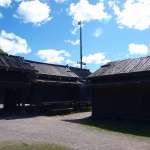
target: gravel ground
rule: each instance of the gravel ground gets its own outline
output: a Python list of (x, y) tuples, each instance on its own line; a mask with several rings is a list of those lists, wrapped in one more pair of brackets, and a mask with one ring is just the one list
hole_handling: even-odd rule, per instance
[(73, 114), (70, 115), (64, 116), (40, 116), (29, 118), (23, 118), (15, 116), (8, 117), (8, 116), (4, 117), (0, 117), (0, 142), (9, 141), (18, 141), (31, 144), (29, 143), (41, 142), (50, 143), (67, 146), (68, 147), (81, 150), (150, 150), (150, 138), (130, 136), (125, 135), (120, 133), (114, 132), (99, 131), (94, 129), (88, 128), (79, 124), (79, 122), (86, 121), (86, 117), (87, 118), (92, 114), (89, 112), (85, 113)]

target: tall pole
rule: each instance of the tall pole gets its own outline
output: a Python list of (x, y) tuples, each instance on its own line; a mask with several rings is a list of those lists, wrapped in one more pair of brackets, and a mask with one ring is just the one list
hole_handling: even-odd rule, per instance
[(79, 24), (77, 25), (80, 25), (80, 68), (82, 69), (83, 62), (82, 61), (82, 30), (81, 21), (77, 23)]

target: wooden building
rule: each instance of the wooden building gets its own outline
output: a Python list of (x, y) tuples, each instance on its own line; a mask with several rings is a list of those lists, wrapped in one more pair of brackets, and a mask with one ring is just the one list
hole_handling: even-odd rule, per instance
[(93, 108), (92, 112), (92, 116), (97, 117), (103, 116), (127, 118), (131, 118), (150, 119), (150, 58), (149, 56), (147, 57), (143, 57), (139, 58), (122, 60), (118, 61), (111, 62), (104, 65), (99, 69), (88, 77), (88, 84), (91, 89), (92, 95)]
[(21, 57), (9, 55), (0, 55), (0, 104), (3, 104), (5, 109), (15, 111), (22, 110), (24, 112), (25, 104), (29, 104), (40, 105), (44, 103), (73, 103), (81, 101), (81, 91), (83, 91), (83, 81), (85, 80), (85, 76), (90, 73), (89, 70), (85, 69), (79, 70), (81, 69), (71, 67), (72, 71), (68, 66), (57, 65), (38, 62), (30, 61), (25, 59)]
[(51, 64), (38, 62), (32, 61), (26, 61), (31, 64), (30, 65), (34, 67), (37, 72), (36, 73), (32, 78), (32, 86), (29, 92), (28, 98), (27, 101), (30, 104), (40, 105), (44, 103), (69, 103), (76, 102), (79, 100), (80, 88), (81, 82), (79, 82), (79, 77), (66, 66), (58, 65)]
[(84, 69), (72, 67), (70, 67), (68, 68), (78, 76), (79, 80), (82, 84), (80, 86), (80, 101), (79, 99), (80, 103), (86, 104), (88, 104), (86, 103), (91, 104), (91, 94), (90, 89), (87, 85), (86, 83), (85, 85), (87, 78), (91, 73), (89, 69)]
[(35, 71), (34, 68), (31, 67), (29, 63), (25, 62), (23, 58), (15, 56), (0, 54), (0, 104), (4, 104), (4, 108), (10, 110), (16, 110), (17, 105), (19, 107), (21, 103), (22, 105), (22, 110), (24, 109), (26, 96), (31, 85), (31, 75), (36, 72)]
[(69, 67), (70, 70), (75, 73), (78, 77), (80, 82), (84, 83), (86, 81), (87, 77), (87, 75), (88, 77), (91, 73), (89, 69), (84, 69), (73, 67)]

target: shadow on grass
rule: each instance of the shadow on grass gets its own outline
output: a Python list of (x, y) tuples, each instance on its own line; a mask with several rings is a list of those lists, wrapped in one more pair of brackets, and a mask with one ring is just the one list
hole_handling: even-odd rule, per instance
[(91, 117), (89, 117), (87, 118), (80, 119), (74, 120), (62, 120), (65, 121), (75, 123), (82, 124), (80, 125), (85, 125), (86, 127), (90, 127), (91, 129), (95, 129), (99, 131), (106, 132), (110, 131), (115, 132), (126, 134), (130, 135), (135, 136), (150, 137), (150, 122), (138, 121), (132, 120), (128, 121), (121, 119), (123, 120), (119, 120), (103, 119), (95, 119)]
[(38, 143), (34, 144), (28, 144), (20, 142), (8, 142), (10, 141), (6, 142), (0, 143), (0, 150), (12, 150), (10, 149), (15, 150), (75, 150), (67, 147), (66, 147), (58, 145), (52, 144), (42, 144)]

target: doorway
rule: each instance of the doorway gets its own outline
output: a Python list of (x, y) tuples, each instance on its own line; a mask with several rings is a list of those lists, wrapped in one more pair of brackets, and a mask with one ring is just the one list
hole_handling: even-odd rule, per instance
[(5, 89), (4, 96), (4, 109), (16, 112), (18, 109), (20, 105), (21, 101), (22, 94), (22, 90), (21, 89), (17, 89), (13, 88), (14, 89)]

